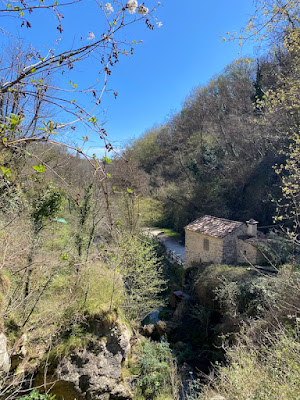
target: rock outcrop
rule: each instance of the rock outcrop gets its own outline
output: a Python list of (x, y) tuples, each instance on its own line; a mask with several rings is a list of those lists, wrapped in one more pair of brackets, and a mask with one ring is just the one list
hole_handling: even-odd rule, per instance
[(11, 365), (10, 358), (7, 348), (7, 339), (4, 333), (0, 333), (0, 375), (4, 373), (5, 373), (9, 372), (10, 366)]
[(74, 351), (71, 355), (62, 359), (57, 368), (57, 374), (59, 379), (73, 383), (78, 391), (88, 400), (127, 400), (133, 398), (130, 390), (122, 380), (121, 371), (121, 367), (126, 363), (130, 349), (130, 345), (131, 333), (125, 324), (118, 322), (110, 326), (105, 324), (101, 320), (93, 321), (91, 325), (92, 333), (97, 336), (89, 342), (86, 348)]

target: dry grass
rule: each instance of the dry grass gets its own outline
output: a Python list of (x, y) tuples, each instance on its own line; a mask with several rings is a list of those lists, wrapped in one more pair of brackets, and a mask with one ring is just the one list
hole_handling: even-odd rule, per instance
[[(106, 265), (92, 256), (90, 261), (76, 264), (76, 252), (72, 235), (68, 226), (61, 224), (52, 224), (50, 228), (44, 230), (41, 235), (33, 257), (29, 296), (24, 300), (24, 286), (27, 276), (28, 255), (32, 244), (31, 227), (25, 217), (16, 220), (0, 232), (0, 239), (2, 244), (0, 248), (0, 281), (2, 297), (0, 301), (3, 316), (5, 320), (11, 347), (18, 351), (18, 345), (21, 335), (25, 332), (27, 336), (27, 355), (31, 357), (39, 357), (48, 347), (52, 337), (56, 335), (68, 326), (83, 320), (86, 314), (93, 315), (102, 312), (107, 312), (110, 308), (114, 274)], [(113, 299), (113, 307), (117, 309), (123, 300), (123, 285), (120, 277), (115, 283), (115, 291)], [(5, 285), (6, 291), (2, 291)]]
[(213, 383), (213, 387), (205, 387), (202, 395), (195, 395), (194, 399), (203, 400), (210, 400), (217, 393), (223, 396), (227, 400), (299, 400), (300, 386), (300, 349), (299, 336), (290, 334), (283, 329), (281, 331), (266, 337), (266, 344), (259, 348), (253, 347), (240, 343), (226, 354), (230, 364), (226, 367), (220, 367), (217, 371), (217, 377)]

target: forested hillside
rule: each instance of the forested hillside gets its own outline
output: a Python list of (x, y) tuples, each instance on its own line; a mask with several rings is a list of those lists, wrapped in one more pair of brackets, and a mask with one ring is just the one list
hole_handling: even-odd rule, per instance
[(181, 111), (170, 119), (165, 125), (153, 128), (147, 132), (127, 149), (125, 156), (137, 161), (138, 167), (146, 173), (149, 181), (149, 192), (152, 198), (156, 200), (161, 212), (154, 224), (172, 228), (179, 231), (190, 221), (204, 214), (208, 214), (243, 221), (252, 217), (258, 220), (261, 225), (270, 225), (276, 212), (276, 202), (280, 197), (280, 181), (274, 170), (275, 165), (284, 162), (283, 152), (288, 146), (289, 140), (284, 132), (289, 130), (294, 118), (281, 109), (272, 115), (272, 119), (268, 119), (268, 113), (262, 100), (268, 91), (276, 91), (281, 85), (279, 75), (289, 76), (292, 56), (281, 48), (276, 53), (256, 60), (248, 59), (240, 59), (230, 65), (219, 75), (215, 77), (204, 87), (197, 87), (186, 99)]
[[(161, 2), (147, 6), (134, 0), (117, 0), (104, 4), (96, 1), (92, 10), (103, 18), (105, 30), (90, 32), (88, 38), (79, 37), (68, 46), (47, 49), (45, 55), (31, 46), (27, 49), (19, 44), (2, 51), (0, 81), (0, 399), (12, 400), (299, 400), (300, 384), (299, 304), (300, 298), (300, 212), (300, 69), (300, 6), (298, 0), (258, 0), (256, 12), (241, 35), (227, 36), (241, 43), (252, 39), (261, 45), (259, 58), (238, 58), (204, 86), (195, 88), (186, 99), (181, 110), (161, 126), (156, 126), (128, 146), (122, 154), (115, 153), (103, 123), (94, 111), (101, 104), (109, 76), (122, 55), (133, 55), (136, 40), (121, 34), (124, 28), (141, 22), (151, 31), (163, 24), (154, 15)], [(256, 218), (261, 226), (272, 225), (277, 227), (263, 242), (275, 244), (271, 257), (263, 247), (268, 265), (208, 265), (197, 261), (188, 268), (171, 260), (163, 245), (141, 228), (152, 226), (167, 227), (176, 239), (188, 222), (205, 214), (243, 221)], [(58, 3), (20, 0), (0, 11), (3, 17), (10, 15), (25, 29), (30, 29), (34, 12), (54, 12), (54, 30), (63, 35), (63, 15), (57, 11)], [(91, 59), (97, 59), (97, 79), (79, 91), (72, 74), (79, 64), (88, 76)], [(90, 131), (104, 142), (105, 155), (89, 154), (83, 146), (89, 142)], [(77, 136), (78, 129), (83, 134), (81, 147), (65, 137), (67, 130)], [(82, 99), (88, 96), (93, 106), (89, 110)], [(86, 14), (85, 2), (78, 2)], [(94, 16), (89, 8), (88, 20)]]

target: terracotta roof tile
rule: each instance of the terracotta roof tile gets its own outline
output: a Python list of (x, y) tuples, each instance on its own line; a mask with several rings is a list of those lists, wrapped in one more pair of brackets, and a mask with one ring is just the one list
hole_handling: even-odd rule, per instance
[(192, 231), (219, 238), (222, 238), (234, 231), (237, 228), (246, 225), (242, 222), (229, 220), (227, 219), (214, 217), (212, 216), (206, 215), (194, 221), (185, 227), (185, 229)]

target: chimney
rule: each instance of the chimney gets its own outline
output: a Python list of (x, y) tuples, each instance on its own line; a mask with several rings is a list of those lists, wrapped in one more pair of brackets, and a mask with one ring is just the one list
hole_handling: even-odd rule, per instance
[(247, 225), (247, 232), (248, 236), (252, 237), (256, 237), (257, 235), (257, 226), (258, 222), (251, 218), (249, 221), (246, 221)]

